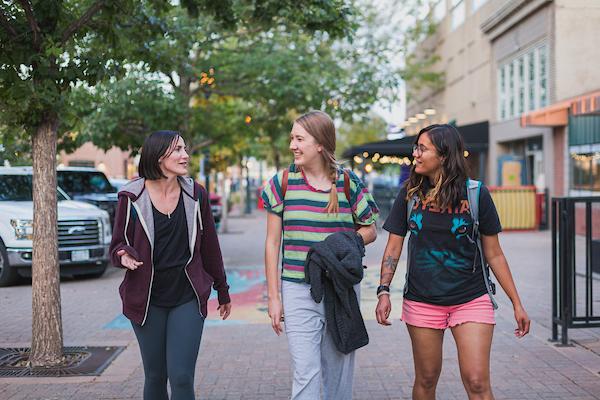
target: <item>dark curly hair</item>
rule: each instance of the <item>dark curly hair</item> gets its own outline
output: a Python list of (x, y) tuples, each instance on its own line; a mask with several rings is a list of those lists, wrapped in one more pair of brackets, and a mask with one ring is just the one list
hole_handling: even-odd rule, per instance
[(465, 190), (465, 183), (468, 178), (468, 169), (464, 153), (464, 143), (461, 135), (454, 126), (447, 124), (435, 124), (423, 128), (415, 138), (414, 144), (418, 143), (419, 138), (424, 134), (428, 135), (437, 153), (441, 158), (441, 170), (438, 179), (426, 195), (424, 191), (424, 180), (428, 178), (415, 172), (415, 165), (413, 164), (406, 184), (408, 200), (416, 194), (421, 200), (431, 202), (440, 208), (447, 208), (452, 207), (459, 203)]

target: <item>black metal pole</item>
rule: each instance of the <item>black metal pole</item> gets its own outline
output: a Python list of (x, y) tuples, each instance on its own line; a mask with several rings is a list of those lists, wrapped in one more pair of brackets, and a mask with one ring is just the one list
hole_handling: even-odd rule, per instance
[(586, 264), (586, 323), (591, 323), (590, 319), (593, 315), (593, 303), (592, 268), (592, 203), (589, 201), (585, 201), (585, 212), (586, 230), (585, 234)]
[(557, 304), (559, 297), (558, 291), (560, 290), (560, 286), (557, 281), (557, 272), (559, 265), (557, 265), (558, 258), (557, 255), (558, 248), (557, 235), (557, 227), (558, 229), (557, 220), (557, 206), (559, 203), (559, 199), (553, 199), (552, 204), (552, 336), (551, 341), (558, 341), (558, 326), (556, 321), (559, 316), (557, 314)]

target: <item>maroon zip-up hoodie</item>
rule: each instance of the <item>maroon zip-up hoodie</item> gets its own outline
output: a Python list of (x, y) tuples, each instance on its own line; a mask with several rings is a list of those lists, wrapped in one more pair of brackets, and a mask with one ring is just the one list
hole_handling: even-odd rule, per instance
[[(126, 184), (119, 192), (110, 251), (111, 261), (114, 266), (123, 267), (117, 252), (124, 250), (138, 261), (144, 262), (135, 270), (127, 270), (124, 279), (119, 288), (119, 292), (123, 303), (123, 314), (138, 325), (143, 325), (146, 320), (154, 274), (153, 257), (154, 235), (154, 222), (150, 197), (145, 187), (143, 178), (138, 178)], [(206, 317), (207, 313), (207, 303), (213, 283), (218, 295), (219, 305), (230, 303), (229, 289), (223, 264), (221, 252), (211, 211), (208, 192), (190, 177), (178, 177), (182, 191), (188, 229), (188, 237), (191, 257), (186, 266), (185, 271), (198, 300), (200, 313)]]

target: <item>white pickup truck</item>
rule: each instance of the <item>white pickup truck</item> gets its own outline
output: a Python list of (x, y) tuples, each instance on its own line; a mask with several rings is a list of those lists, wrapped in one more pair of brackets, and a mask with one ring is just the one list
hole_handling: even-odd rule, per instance
[[(108, 264), (108, 249), (112, 233), (108, 213), (91, 204), (78, 201), (72, 201), (61, 189), (57, 187), (58, 213), (58, 233), (59, 259), (61, 275), (75, 275), (102, 276)], [(33, 220), (32, 185), (32, 167), (0, 167), (0, 286), (6, 286), (15, 283), (20, 276), (31, 276)]]

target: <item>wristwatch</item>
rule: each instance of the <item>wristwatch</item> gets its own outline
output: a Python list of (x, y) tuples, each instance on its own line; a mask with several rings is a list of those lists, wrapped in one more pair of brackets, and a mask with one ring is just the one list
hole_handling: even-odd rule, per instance
[(382, 294), (388, 294), (390, 293), (390, 289), (389, 285), (379, 285), (377, 289), (377, 297), (378, 297)]

